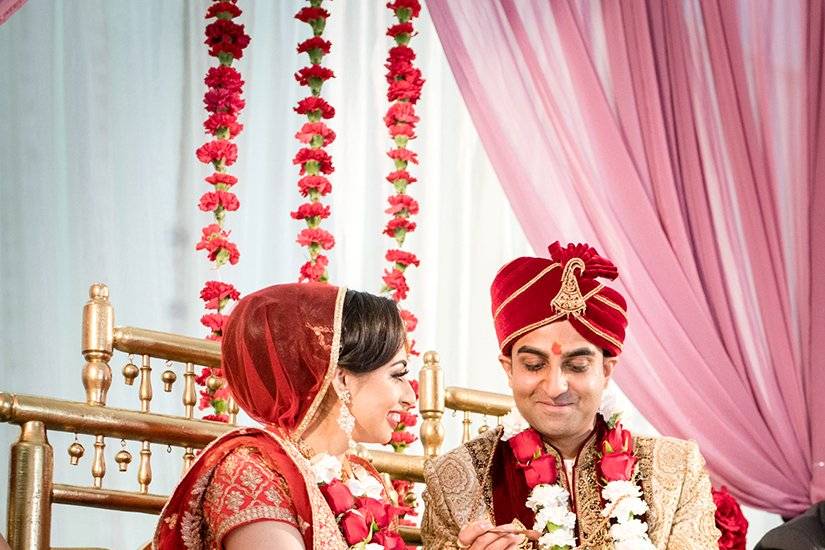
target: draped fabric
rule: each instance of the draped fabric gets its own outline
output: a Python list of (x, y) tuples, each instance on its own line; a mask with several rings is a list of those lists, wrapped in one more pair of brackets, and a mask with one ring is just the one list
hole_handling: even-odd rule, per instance
[(616, 376), (621, 387), (659, 431), (698, 441), (717, 483), (724, 483), (746, 504), (790, 515), (825, 497), (825, 371), (816, 364), (825, 347), (825, 104), (822, 97), (823, 3), (686, 0), (675, 2), (614, 2), (540, 1), (460, 2), (429, 0), (427, 4), (462, 94), (507, 196), (534, 249), (541, 254), (553, 240), (591, 242), (620, 268), (619, 286), (629, 301), (629, 339)]
[(0, 0), (0, 26), (4, 23), (19, 9), (25, 4), (26, 0)]
[(241, 408), (253, 419), (291, 437), (299, 438), (314, 419), (328, 390), (338, 363), (343, 305), (346, 289), (320, 283), (291, 283), (271, 286), (247, 295), (235, 306), (226, 323), (221, 344), (221, 366), (232, 393)]

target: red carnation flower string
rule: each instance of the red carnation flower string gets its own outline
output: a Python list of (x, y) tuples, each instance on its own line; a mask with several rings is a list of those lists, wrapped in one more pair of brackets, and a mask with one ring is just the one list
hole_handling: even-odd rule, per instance
[(297, 106), (293, 109), (299, 114), (306, 115), (309, 121), (316, 122), (322, 118), (327, 119), (333, 118), (335, 114), (334, 108), (326, 102), (323, 98), (310, 96), (299, 101)]
[[(416, 328), (418, 320), (414, 314), (400, 305), (407, 297), (410, 289), (404, 272), (411, 266), (418, 267), (421, 263), (416, 255), (403, 249), (407, 235), (416, 230), (416, 223), (409, 218), (419, 213), (419, 203), (407, 193), (408, 186), (418, 181), (408, 171), (409, 164), (418, 164), (417, 154), (408, 148), (409, 142), (416, 138), (415, 129), (419, 119), (415, 111), (415, 105), (420, 98), (424, 82), (419, 69), (414, 66), (415, 54), (409, 43), (415, 32), (412, 20), (420, 14), (421, 6), (419, 0), (396, 0), (387, 4), (387, 8), (393, 11), (398, 22), (387, 28), (386, 35), (394, 40), (394, 46), (390, 48), (386, 62), (387, 98), (390, 104), (383, 119), (394, 146), (386, 153), (393, 162), (393, 169), (385, 178), (392, 184), (394, 193), (388, 197), (388, 208), (384, 211), (391, 216), (382, 232), (395, 241), (384, 257), (391, 265), (383, 271), (382, 279), (383, 283), (382, 292), (398, 303), (401, 316), (409, 336)], [(417, 424), (417, 415), (407, 411), (401, 417), (393, 433), (390, 444), (396, 452), (402, 453), (417, 438), (409, 429)], [(399, 483), (394, 486), (399, 495), (399, 501), (409, 505), (403, 513), (414, 515), (415, 497), (409, 484)], [(418, 355), (414, 348), (415, 340), (409, 337), (408, 348), (410, 355)], [(402, 518), (400, 522), (410, 524), (409, 520)]]
[(308, 200), (290, 214), (293, 219), (305, 221), (307, 227), (299, 232), (297, 242), (308, 249), (308, 261), (299, 269), (299, 281), (314, 281), (327, 282), (329, 258), (321, 253), (334, 247), (334, 237), (327, 231), (320, 228), (321, 221), (331, 216), (330, 207), (321, 203), (321, 199), (332, 191), (331, 183), (327, 177), (334, 172), (332, 158), (324, 148), (330, 145), (337, 135), (321, 120), (335, 117), (335, 110), (320, 96), (324, 83), (335, 76), (333, 71), (321, 64), (325, 55), (329, 54), (332, 44), (321, 36), (330, 13), (321, 6), (324, 0), (309, 0), (310, 5), (303, 7), (296, 13), (295, 18), (310, 25), (313, 36), (297, 44), (296, 50), (299, 54), (306, 53), (309, 58), (309, 65), (300, 69), (294, 76), (299, 85), (308, 87), (310, 95), (300, 100), (294, 109), (297, 113), (306, 117), (306, 121), (294, 136), (303, 145), (292, 160), (299, 168), (298, 188), (300, 195)]
[[(209, 68), (203, 80), (207, 88), (202, 100), (208, 115), (202, 126), (211, 139), (197, 149), (196, 156), (202, 163), (210, 165), (215, 171), (204, 179), (211, 188), (200, 197), (198, 208), (213, 215), (213, 221), (202, 229), (201, 238), (195, 246), (195, 250), (204, 250), (216, 269), (226, 264), (234, 265), (239, 261), (240, 253), (236, 244), (230, 240), (230, 231), (224, 228), (226, 212), (236, 212), (240, 206), (237, 195), (231, 190), (238, 180), (226, 171), (238, 159), (238, 147), (232, 140), (244, 130), (237, 117), (246, 105), (241, 96), (244, 83), (239, 72), (232, 65), (234, 60), (241, 58), (250, 41), (242, 26), (233, 20), (243, 13), (235, 1), (215, 1), (207, 8), (205, 19), (213, 21), (206, 26), (205, 33), (209, 55), (218, 59), (219, 65)], [(207, 311), (200, 321), (209, 331), (207, 339), (220, 341), (226, 316), (225, 309), (240, 298), (240, 292), (230, 283), (213, 280), (206, 283), (199, 293)], [(219, 369), (204, 368), (196, 383), (206, 387), (201, 390), (200, 409), (213, 409), (204, 419), (228, 423), (228, 392)]]

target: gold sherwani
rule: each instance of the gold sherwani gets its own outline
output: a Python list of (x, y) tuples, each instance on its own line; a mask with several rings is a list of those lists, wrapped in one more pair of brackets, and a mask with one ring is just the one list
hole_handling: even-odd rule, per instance
[[(642, 488), (649, 510), (646, 515), (649, 535), (658, 550), (718, 550), (719, 532), (715, 526), (715, 506), (712, 499), (710, 482), (696, 443), (670, 438), (637, 437), (635, 443)], [(501, 429), (489, 431), (459, 448), (425, 464), (426, 491), (423, 496), (426, 505), (422, 525), (423, 546), (428, 550), (455, 548), (459, 529), (471, 521), (485, 519), (494, 522), (493, 497), (493, 481), (490, 474), (496, 447), (500, 442)], [(596, 473), (598, 453), (595, 437), (591, 437), (580, 452), (574, 474), (575, 508), (581, 548), (595, 550), (612, 548), (607, 525), (601, 516), (601, 505)]]

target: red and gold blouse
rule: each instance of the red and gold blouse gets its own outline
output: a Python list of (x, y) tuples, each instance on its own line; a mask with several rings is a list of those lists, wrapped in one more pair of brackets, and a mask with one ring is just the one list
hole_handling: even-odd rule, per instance
[(207, 530), (206, 542), (209, 549), (221, 550), (223, 538), (236, 528), (259, 521), (279, 521), (299, 529), (299, 523), (285, 479), (256, 447), (240, 447), (227, 455), (216, 467), (203, 501), (203, 514)]

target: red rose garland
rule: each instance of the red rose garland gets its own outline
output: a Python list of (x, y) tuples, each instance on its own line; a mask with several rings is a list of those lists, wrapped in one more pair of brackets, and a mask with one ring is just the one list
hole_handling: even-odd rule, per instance
[(302, 68), (294, 75), (298, 83), (309, 88), (311, 95), (300, 101), (294, 111), (307, 117), (307, 121), (294, 136), (303, 146), (293, 159), (293, 164), (299, 165), (301, 177), (298, 182), (299, 193), (309, 201), (302, 204), (290, 215), (293, 219), (305, 221), (307, 227), (299, 232), (297, 243), (308, 248), (309, 260), (300, 269), (299, 280), (328, 282), (328, 257), (321, 252), (329, 250), (335, 245), (333, 235), (319, 227), (322, 221), (330, 216), (330, 207), (321, 203), (320, 199), (331, 192), (332, 188), (327, 176), (334, 171), (331, 156), (323, 149), (335, 140), (335, 133), (321, 120), (333, 118), (335, 111), (320, 95), (324, 82), (334, 77), (333, 71), (320, 65), (324, 56), (330, 52), (331, 44), (322, 35), (329, 12), (321, 7), (322, 0), (310, 0), (310, 5), (302, 8), (296, 13), (295, 18), (310, 25), (314, 35), (297, 45), (297, 52), (308, 54), (310, 65)]
[[(251, 38), (244, 33), (244, 26), (232, 21), (243, 12), (236, 4), (237, 0), (214, 2), (207, 10), (205, 19), (216, 19), (206, 26), (205, 32), (209, 55), (218, 58), (219, 65), (208, 70), (204, 81), (207, 87), (203, 101), (209, 115), (202, 126), (213, 139), (197, 149), (196, 156), (203, 163), (212, 165), (214, 173), (204, 179), (212, 189), (203, 194), (198, 204), (199, 210), (213, 213), (214, 222), (203, 228), (200, 241), (195, 246), (195, 250), (205, 250), (209, 261), (218, 269), (227, 262), (232, 265), (237, 264), (240, 255), (236, 244), (229, 240), (231, 232), (224, 228), (225, 213), (236, 211), (240, 205), (237, 197), (231, 190), (238, 179), (227, 172), (227, 167), (234, 164), (238, 156), (237, 145), (231, 141), (244, 129), (238, 121), (238, 115), (245, 105), (241, 95), (244, 82), (239, 72), (231, 66), (233, 61), (241, 58)], [(205, 283), (200, 296), (209, 312), (202, 317), (200, 322), (211, 331), (207, 338), (220, 341), (226, 316), (223, 312), (230, 303), (239, 299), (240, 293), (232, 284), (212, 280)], [(208, 420), (228, 421), (227, 408), (228, 390), (222, 382), (220, 369), (204, 368), (196, 383), (205, 387), (200, 393), (199, 409), (213, 408), (214, 413), (203, 417)]]

